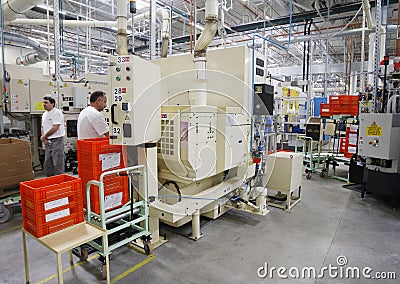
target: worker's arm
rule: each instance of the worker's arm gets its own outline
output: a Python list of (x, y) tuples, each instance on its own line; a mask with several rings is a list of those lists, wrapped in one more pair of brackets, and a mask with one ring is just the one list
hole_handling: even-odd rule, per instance
[[(49, 143), (47, 141), (48, 137), (49, 137), (53, 134), (59, 129), (60, 125), (61, 124), (53, 124), (53, 127), (46, 133), (41, 136), (40, 140), (45, 144)], [(43, 132), (43, 127), (42, 129), (42, 134)]]

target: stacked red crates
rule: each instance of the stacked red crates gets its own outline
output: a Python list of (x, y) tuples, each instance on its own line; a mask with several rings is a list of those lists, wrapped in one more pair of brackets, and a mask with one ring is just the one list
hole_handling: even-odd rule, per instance
[(358, 129), (358, 125), (352, 125), (348, 127), (346, 127), (346, 134), (344, 150), (343, 152), (345, 157), (350, 158), (352, 158), (355, 153), (356, 155), (357, 149), (357, 143)]
[(335, 115), (344, 115), (357, 116), (358, 114), (359, 106), (358, 102), (359, 100), (358, 96), (350, 95), (352, 96), (346, 95), (341, 95), (337, 96), (329, 96), (329, 104), (320, 104), (320, 113), (321, 117), (329, 117)]
[(23, 221), (23, 228), (33, 235), (39, 238), (84, 221), (83, 201), (82, 190), (82, 182), (80, 178), (76, 178), (65, 174), (20, 183), (21, 200)]
[[(86, 207), (86, 185), (89, 180), (100, 180), (100, 176), (103, 172), (123, 168), (127, 166), (127, 155), (126, 146), (116, 145), (109, 145), (109, 138), (95, 138), (91, 139), (77, 140), (78, 170), (79, 176), (82, 180), (82, 186), (84, 194), (84, 204)], [(121, 206), (129, 201), (128, 182), (128, 176), (107, 175), (103, 180), (104, 184), (105, 208), (106, 211), (117, 208)], [(91, 207), (91, 211), (100, 214), (100, 199), (99, 188), (96, 186), (91, 186), (90, 193)], [(106, 164), (109, 159), (112, 162), (107, 165)]]

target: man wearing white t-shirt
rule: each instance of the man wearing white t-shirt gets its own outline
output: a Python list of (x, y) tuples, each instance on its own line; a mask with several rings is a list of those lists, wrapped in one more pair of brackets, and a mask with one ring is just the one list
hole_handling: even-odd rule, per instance
[(109, 128), (105, 120), (105, 119), (101, 113), (107, 105), (107, 97), (105, 93), (101, 91), (96, 91), (91, 94), (90, 99), (90, 106), (86, 107), (79, 115), (77, 125), (78, 139), (82, 139), (104, 137), (109, 137)]
[(45, 153), (44, 170), (47, 177), (64, 173), (64, 137), (65, 133), (64, 126), (64, 116), (61, 110), (55, 108), (55, 99), (49, 96), (43, 97), (43, 103), (45, 111), (42, 116), (41, 131), (42, 137), (41, 135), (40, 139), (45, 146)]

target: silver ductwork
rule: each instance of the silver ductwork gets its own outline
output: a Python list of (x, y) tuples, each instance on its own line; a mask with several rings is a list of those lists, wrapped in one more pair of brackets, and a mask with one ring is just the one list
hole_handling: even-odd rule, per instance
[(43, 3), (43, 0), (7, 0), (2, 3), (2, 8), (4, 17), (5, 25), (21, 16), (21, 15), (35, 6)]
[(47, 60), (48, 56), (47, 52), (40, 45), (40, 44), (33, 40), (29, 38), (22, 36), (6, 32), (4, 32), (5, 41), (7, 41), (21, 44), (23, 46), (27, 46), (31, 47), (36, 51), (33, 53), (31, 53), (21, 57), (16, 58), (16, 64), (19, 65), (27, 65), (36, 63), (42, 61)]
[(218, 0), (206, 0), (205, 4), (205, 8), (206, 22), (205, 27), (196, 44), (194, 52), (194, 57), (196, 58), (201, 57), (205, 57), (207, 48), (212, 41), (218, 29)]

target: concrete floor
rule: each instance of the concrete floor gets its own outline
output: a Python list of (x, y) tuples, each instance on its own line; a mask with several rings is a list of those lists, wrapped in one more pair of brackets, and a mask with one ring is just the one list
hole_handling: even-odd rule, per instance
[[(304, 179), (302, 201), (289, 212), (270, 207), (270, 213), (265, 217), (234, 211), (228, 213), (216, 220), (208, 223), (201, 229), (204, 237), (195, 242), (187, 238), (164, 229), (169, 241), (154, 251), (154, 258), (142, 254), (128, 247), (115, 250), (111, 264), (111, 279), (119, 279), (116, 283), (283, 283), (289, 282), (295, 283), (400, 283), (400, 212), (393, 211), (391, 202), (368, 196), (362, 200), (359, 193), (342, 188), (343, 182), (314, 176), (311, 180)], [(356, 279), (330, 278), (327, 270), (323, 279), (290, 279), (282, 280), (274, 270), (273, 277), (260, 278), (257, 274), (258, 269), (268, 263), (268, 267), (297, 267), (300, 271), (304, 267), (313, 267), (318, 271), (323, 267), (333, 266), (338, 267), (337, 260), (338, 256), (346, 256), (348, 263), (342, 268), (357, 267), (361, 270), (365, 267), (372, 268), (371, 276), (378, 272), (396, 272), (397, 280)], [(2, 250), (0, 256), (0, 283), (25, 283), (21, 235), (20, 230), (7, 231), (21, 225), (21, 216), (18, 212), (9, 223), (0, 225), (0, 242)], [(28, 238), (28, 248), (31, 278), (32, 283), (57, 283), (55, 255), (33, 240)], [(99, 283), (101, 263), (91, 254), (88, 263), (79, 263), (77, 267), (64, 273), (64, 283)], [(64, 268), (68, 267), (68, 254), (64, 255)], [(291, 268), (292, 276), (295, 270)], [(287, 270), (284, 275), (290, 275)]]

